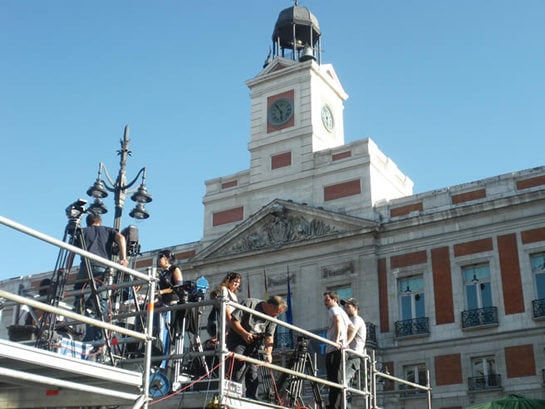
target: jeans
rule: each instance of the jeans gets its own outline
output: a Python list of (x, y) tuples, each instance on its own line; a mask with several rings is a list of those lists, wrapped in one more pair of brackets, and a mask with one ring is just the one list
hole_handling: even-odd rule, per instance
[[(336, 383), (340, 383), (342, 379), (342, 354), (341, 350), (335, 350), (326, 354), (325, 360), (326, 366), (327, 380)], [(329, 387), (329, 404), (328, 409), (342, 409), (342, 393), (341, 389), (333, 387)]]
[[(235, 360), (233, 367), (233, 375), (232, 379), (236, 382), (242, 383), (244, 380), (246, 389), (245, 396), (251, 399), (257, 399), (257, 390), (259, 385), (258, 370), (257, 366), (244, 361)], [(228, 345), (229, 350), (238, 354), (249, 356), (249, 354), (254, 348), (253, 346), (245, 343), (241, 343), (236, 345)]]

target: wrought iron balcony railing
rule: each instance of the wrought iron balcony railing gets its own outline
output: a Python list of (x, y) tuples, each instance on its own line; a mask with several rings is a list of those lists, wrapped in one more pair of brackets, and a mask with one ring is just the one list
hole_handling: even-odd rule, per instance
[(395, 335), (397, 338), (413, 336), (418, 336), (429, 335), (429, 318), (427, 317), (418, 318), (405, 320), (395, 322)]
[(492, 375), (472, 377), (468, 377), (468, 389), (471, 391), (485, 390), (492, 389), (497, 389), (502, 387), (501, 380), (501, 375), (497, 374), (492, 374)]
[(532, 301), (533, 313), (533, 317), (536, 318), (544, 318), (545, 316), (545, 299), (537, 299)]
[(367, 322), (366, 323), (367, 334), (366, 341), (366, 347), (369, 348), (374, 349), (378, 348), (378, 344), (376, 334), (376, 327), (373, 323)]
[(470, 310), (462, 311), (462, 328), (468, 328), (482, 326), (490, 326), (497, 325), (498, 323), (497, 307), (486, 307), (484, 308), (474, 309)]

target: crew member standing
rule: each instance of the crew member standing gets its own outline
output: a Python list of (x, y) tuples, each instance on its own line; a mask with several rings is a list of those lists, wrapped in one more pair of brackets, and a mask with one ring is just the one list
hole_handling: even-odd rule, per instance
[[(237, 293), (240, 287), (242, 278), (240, 273), (236, 272), (228, 272), (218, 288), (211, 293), (210, 298), (213, 299), (220, 297), (224, 300), (232, 301), (238, 303)], [(215, 344), (219, 339), (218, 331), (219, 319), (219, 308), (214, 305), (208, 317), (207, 327), (207, 331), (211, 338), (211, 342)], [(228, 331), (230, 320), (231, 322), (232, 307), (226, 305), (225, 310), (225, 316), (226, 330)]]
[[(349, 317), (354, 327), (354, 331), (352, 332), (352, 336), (348, 338), (349, 348), (360, 354), (364, 353), (367, 332), (365, 323), (362, 317), (358, 315), (359, 307), (357, 300), (353, 298), (350, 298), (341, 300), (341, 304)], [(361, 363), (361, 357), (352, 354), (348, 356), (345, 373), (347, 381), (346, 384), (350, 385), (356, 372), (359, 370)]]
[[(338, 294), (334, 291), (328, 291), (323, 294), (324, 304), (328, 310), (328, 321), (327, 338), (337, 344), (336, 346), (326, 345), (326, 366), (327, 380), (336, 383), (341, 383), (343, 372), (342, 357), (342, 348), (348, 347), (348, 338), (353, 336), (354, 327), (348, 316), (338, 304), (339, 300)], [(329, 402), (328, 409), (342, 409), (342, 394), (340, 388), (329, 387)]]
[[(112, 256), (114, 243), (117, 243), (119, 250), (119, 263), (123, 266), (127, 266), (128, 262), (126, 252), (126, 241), (124, 236), (113, 228), (102, 225), (102, 219), (99, 214), (89, 213), (86, 218), (86, 223), (87, 227), (83, 228), (81, 237), (76, 236), (75, 245), (89, 252), (106, 259), (111, 260)], [(97, 315), (97, 307), (93, 296), (86, 306), (83, 304), (83, 290), (89, 282), (90, 277), (93, 277), (98, 287), (102, 285), (106, 274), (110, 270), (107, 266), (93, 260), (87, 260), (81, 256), (81, 261), (74, 290), (81, 290), (81, 293), (76, 295), (75, 302), (76, 311), (82, 313), (87, 306), (91, 310), (90, 315)], [(94, 327), (86, 326), (86, 333), (83, 341), (92, 341), (101, 338), (103, 332)], [(101, 312), (104, 313), (107, 305), (107, 293), (103, 291), (98, 293), (100, 304)]]
[[(188, 301), (186, 300), (180, 300), (179, 293), (181, 292), (183, 283), (183, 276), (180, 267), (175, 264), (176, 258), (174, 254), (169, 250), (162, 250), (158, 255), (157, 262), (157, 266), (161, 269), (159, 279), (159, 296), (162, 305), (173, 305), (177, 304), (181, 301)], [(171, 311), (170, 323), (171, 327), (171, 335), (173, 339), (176, 334), (180, 332), (181, 328), (178, 328), (183, 314), (178, 313), (181, 311)]]

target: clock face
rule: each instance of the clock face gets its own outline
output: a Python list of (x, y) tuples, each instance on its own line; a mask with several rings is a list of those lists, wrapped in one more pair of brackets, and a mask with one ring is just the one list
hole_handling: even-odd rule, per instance
[(327, 104), (322, 106), (321, 114), (322, 122), (325, 127), (328, 131), (332, 131), (334, 128), (334, 120), (332, 112), (328, 105)]
[(291, 100), (287, 98), (280, 98), (282, 99), (275, 100), (270, 106), (268, 110), (268, 120), (270, 124), (275, 125), (281, 125), (285, 123), (292, 117), (293, 113), (293, 104)]

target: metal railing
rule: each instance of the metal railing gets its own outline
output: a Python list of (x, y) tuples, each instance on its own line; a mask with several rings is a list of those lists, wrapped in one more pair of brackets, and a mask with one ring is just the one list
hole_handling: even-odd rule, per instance
[[(285, 366), (277, 359), (271, 364), (258, 359), (234, 353), (226, 349), (225, 336), (226, 332), (225, 311), (227, 307), (244, 311), (271, 322), (287, 330), (283, 333), (293, 341), (299, 337), (303, 337), (318, 343), (338, 347), (335, 343), (314, 333), (261, 313), (234, 302), (220, 298), (215, 300), (192, 302), (170, 306), (154, 307), (155, 293), (155, 269), (148, 269), (147, 275), (96, 256), (62, 241), (52, 238), (0, 217), (0, 223), (15, 229), (56, 246), (100, 262), (139, 279), (144, 285), (141, 291), (146, 292), (146, 305), (140, 310), (114, 314), (112, 318), (113, 322), (123, 322), (136, 317), (143, 317), (142, 328), (137, 330), (88, 317), (5, 291), (0, 290), (0, 297), (59, 315), (75, 322), (85, 323), (105, 329), (116, 335), (118, 344), (145, 343), (144, 356), (138, 355), (122, 357), (124, 367), (143, 364), (142, 379), (142, 393), (134, 403), (134, 408), (147, 408), (152, 398), (154, 375), (159, 373), (158, 368), (163, 364), (170, 369), (183, 360), (200, 359), (208, 357), (216, 357), (217, 364), (196, 379), (173, 382), (163, 399), (173, 396), (177, 396), (188, 387), (184, 382), (193, 385), (198, 381), (217, 382), (217, 393), (219, 405), (240, 405), (245, 399), (242, 395), (237, 395), (226, 381), (228, 377), (227, 364), (233, 360), (241, 360), (267, 369), (278, 375), (283, 374), (320, 387), (337, 388), (342, 391), (343, 407), (346, 407), (347, 394), (361, 397), (365, 403), (365, 409), (378, 409), (377, 394), (377, 385), (379, 378), (394, 381), (425, 392), (429, 408), (431, 408), (431, 389), (429, 383), (425, 386), (394, 377), (377, 369), (377, 361), (366, 353), (359, 354), (349, 349), (341, 349), (343, 375), (345, 380), (347, 357), (355, 355), (361, 358), (360, 375), (360, 387), (353, 387), (345, 381), (337, 384), (317, 376), (317, 373), (302, 372)], [(163, 354), (152, 355), (153, 331), (158, 317), (176, 312), (192, 310), (196, 311), (215, 305), (220, 311), (218, 325), (219, 342), (211, 349), (196, 348), (188, 350), (182, 342), (182, 349), (166, 349)], [(417, 320), (410, 325), (412, 335), (429, 331), (426, 318)], [(61, 385), (62, 380), (54, 380), (50, 382)], [(200, 330), (190, 336), (199, 335)], [(113, 392), (104, 390), (105, 395)]]
[(422, 318), (417, 318), (399, 321), (396, 321), (394, 325), (395, 327), (395, 334), (396, 338), (400, 338), (404, 337), (428, 335), (430, 333), (429, 326), (429, 317), (420, 317)]
[[(149, 303), (146, 313), (148, 325), (140, 331), (136, 331), (96, 319), (26, 297), (0, 289), (0, 298), (20, 304), (72, 320), (78, 323), (83, 323), (139, 340), (144, 341), (144, 369), (142, 373), (142, 392), (134, 402), (135, 407), (147, 409), (149, 400), (149, 384), (151, 367), (152, 327), (154, 310), (153, 303)], [(39, 232), (0, 215), (0, 223), (8, 227), (35, 238), (46, 242), (57, 247), (96, 261), (137, 278), (148, 284), (148, 299), (152, 301), (155, 297), (155, 268), (149, 268), (147, 274), (128, 268), (67, 243)], [(102, 394), (106, 396), (122, 396), (123, 394), (104, 388), (82, 385), (77, 385), (80, 391)], [(40, 382), (61, 388), (70, 386), (75, 387), (60, 379), (52, 379), (41, 376)], [(22, 381), (28, 380), (29, 374), (22, 373), (8, 368), (3, 368), (4, 373), (9, 373), (12, 378)]]
[(532, 301), (532, 305), (533, 315), (534, 318), (541, 318), (545, 317), (545, 299), (537, 299)]
[(468, 328), (484, 326), (492, 326), (498, 324), (498, 320), (497, 307), (491, 306), (493, 307), (487, 307), (463, 311), (462, 312), (462, 328)]
[(468, 378), (468, 388), (470, 391), (474, 391), (492, 389), (497, 389), (502, 387), (501, 379), (501, 375), (497, 374), (491, 374), (491, 375), (471, 377)]

